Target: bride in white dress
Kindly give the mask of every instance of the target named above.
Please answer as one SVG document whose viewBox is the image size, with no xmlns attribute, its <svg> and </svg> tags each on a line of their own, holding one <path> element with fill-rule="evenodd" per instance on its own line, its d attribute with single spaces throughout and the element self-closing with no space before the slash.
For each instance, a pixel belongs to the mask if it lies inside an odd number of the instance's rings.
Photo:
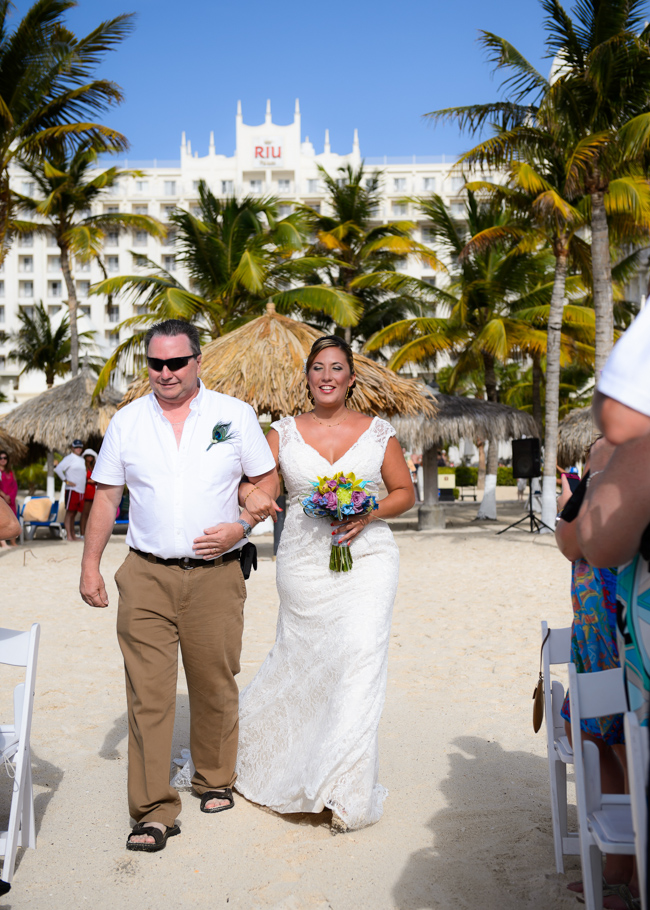
<svg viewBox="0 0 650 910">
<path fill-rule="evenodd" d="M 410 475 L 391 424 L 346 408 L 355 385 L 353 357 L 349 346 L 337 336 L 327 336 L 314 343 L 306 364 L 306 375 L 314 411 L 275 422 L 267 437 L 286 484 L 289 508 L 277 556 L 277 581 L 280 603 L 275 644 L 252 682 L 240 693 L 240 729 L 236 789 L 250 800 L 281 813 L 319 812 L 332 809 L 332 832 L 368 826 L 381 818 L 386 791 L 378 782 L 378 728 L 385 697 L 389 635 L 399 567 L 398 550 L 385 519 L 399 515 L 415 503 Z M 342 527 L 353 558 L 353 569 L 345 574 L 331 571 L 329 565 L 333 526 L 326 520 L 307 517 L 300 502 L 314 490 L 310 482 L 341 471 L 371 482 L 384 481 L 388 494 L 372 514 L 348 520 Z M 244 483 L 240 496 L 250 514 L 260 519 L 271 512 L 271 502 L 265 494 Z"/>
</svg>

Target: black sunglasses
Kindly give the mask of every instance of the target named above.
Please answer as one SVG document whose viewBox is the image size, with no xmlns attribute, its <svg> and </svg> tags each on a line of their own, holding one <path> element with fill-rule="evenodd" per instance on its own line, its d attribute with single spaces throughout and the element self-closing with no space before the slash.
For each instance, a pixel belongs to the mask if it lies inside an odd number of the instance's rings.
<svg viewBox="0 0 650 910">
<path fill-rule="evenodd" d="M 195 358 L 199 355 L 187 355 L 164 360 L 147 356 L 147 361 L 150 368 L 157 372 L 162 372 L 163 368 L 166 366 L 170 372 L 175 372 L 187 366 L 190 360 Z"/>
</svg>

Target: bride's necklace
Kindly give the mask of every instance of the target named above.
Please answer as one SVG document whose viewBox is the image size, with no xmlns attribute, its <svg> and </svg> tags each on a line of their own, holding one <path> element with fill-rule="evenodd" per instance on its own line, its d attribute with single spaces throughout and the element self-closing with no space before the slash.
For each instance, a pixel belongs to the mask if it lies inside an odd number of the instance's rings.
<svg viewBox="0 0 650 910">
<path fill-rule="evenodd" d="M 332 428 L 338 426 L 347 420 L 349 415 L 347 414 L 342 420 L 337 423 L 331 424 L 326 423 L 315 416 L 315 415 L 312 411 L 311 415 L 314 420 L 320 424 L 327 427 Z"/>
</svg>

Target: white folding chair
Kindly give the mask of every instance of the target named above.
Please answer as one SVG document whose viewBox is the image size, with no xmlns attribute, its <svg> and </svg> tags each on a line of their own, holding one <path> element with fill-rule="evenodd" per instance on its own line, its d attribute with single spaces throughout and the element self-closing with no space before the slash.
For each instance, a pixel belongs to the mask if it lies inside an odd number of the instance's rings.
<svg viewBox="0 0 650 910">
<path fill-rule="evenodd" d="M 8 769 L 13 761 L 13 790 L 7 831 L 0 832 L 0 855 L 4 856 L 2 879 L 10 884 L 13 876 L 17 847 L 36 847 L 31 761 L 30 739 L 40 625 L 35 622 L 29 631 L 24 632 L 0 628 L 0 663 L 18 667 L 25 667 L 25 681 L 14 688 L 14 723 L 0 725 L 0 759 Z"/>
<path fill-rule="evenodd" d="M 568 665 L 572 739 L 574 750 L 574 764 L 584 898 L 587 910 L 602 910 L 602 853 L 634 855 L 635 849 L 630 800 L 630 796 L 602 794 L 598 747 L 591 741 L 582 742 L 580 720 L 627 712 L 627 708 L 622 669 L 618 668 L 594 673 L 577 673 L 573 663 Z"/>
<path fill-rule="evenodd" d="M 647 803 L 646 786 L 648 778 L 649 756 L 648 729 L 639 725 L 638 718 L 634 712 L 626 712 L 624 719 L 627 764 L 637 867 L 640 889 L 642 910 L 648 910 L 646 898 L 646 884 L 647 869 L 646 865 L 647 849 Z"/>
<path fill-rule="evenodd" d="M 563 855 L 578 855 L 580 851 L 578 831 L 569 832 L 567 814 L 567 779 L 566 766 L 573 763 L 573 751 L 565 730 L 561 711 L 564 700 L 564 687 L 558 679 L 551 683 L 550 672 L 551 665 L 568 664 L 571 658 L 571 627 L 550 630 L 544 620 L 541 624 L 542 642 L 546 639 L 542 652 L 545 710 L 552 821 L 556 869 L 559 874 L 564 872 Z"/>
</svg>

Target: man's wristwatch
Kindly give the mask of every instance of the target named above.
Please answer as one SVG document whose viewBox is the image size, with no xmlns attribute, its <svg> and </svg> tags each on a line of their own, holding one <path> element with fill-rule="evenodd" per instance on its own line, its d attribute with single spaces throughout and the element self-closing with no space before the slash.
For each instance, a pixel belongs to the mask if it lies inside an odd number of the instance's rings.
<svg viewBox="0 0 650 910">
<path fill-rule="evenodd" d="M 252 532 L 252 528 L 245 520 L 240 518 L 235 522 L 242 526 L 244 537 L 248 538 Z"/>
</svg>

